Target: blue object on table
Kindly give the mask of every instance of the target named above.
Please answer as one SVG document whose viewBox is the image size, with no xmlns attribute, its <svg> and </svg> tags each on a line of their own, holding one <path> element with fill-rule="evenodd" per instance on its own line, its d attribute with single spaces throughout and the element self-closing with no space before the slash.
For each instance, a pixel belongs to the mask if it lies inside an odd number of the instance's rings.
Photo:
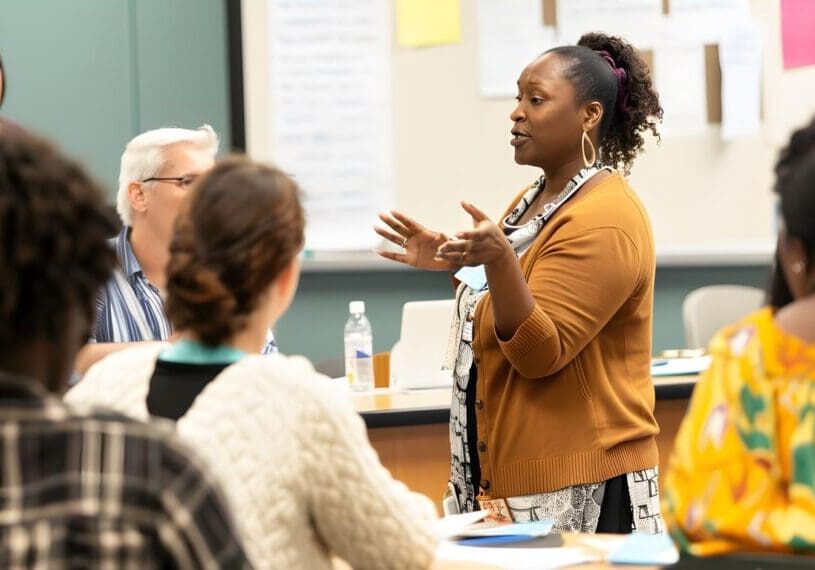
<svg viewBox="0 0 815 570">
<path fill-rule="evenodd" d="M 505 524 L 480 528 L 478 522 L 471 528 L 462 529 L 458 534 L 458 542 L 463 545 L 493 545 L 524 541 L 546 536 L 550 533 L 554 525 L 554 521 L 550 520 L 522 523 Z"/>
<path fill-rule="evenodd" d="M 679 553 L 670 538 L 667 534 L 655 534 L 633 533 L 614 551 L 608 556 L 608 561 L 615 564 L 673 564 L 679 560 Z"/>
<path fill-rule="evenodd" d="M 463 546 L 496 546 L 536 540 L 538 537 L 526 534 L 522 534 L 520 535 L 504 535 L 496 536 L 476 537 L 459 539 L 457 543 Z"/>
</svg>

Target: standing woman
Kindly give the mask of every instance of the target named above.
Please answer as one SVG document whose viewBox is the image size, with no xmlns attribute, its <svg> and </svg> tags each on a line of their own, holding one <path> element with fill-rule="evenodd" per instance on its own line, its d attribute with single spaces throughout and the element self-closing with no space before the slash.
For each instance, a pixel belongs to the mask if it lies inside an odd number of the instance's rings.
<svg viewBox="0 0 815 570">
<path fill-rule="evenodd" d="M 653 292 L 655 265 L 653 238 L 645 209 L 617 167 L 626 173 L 644 144 L 643 133 L 657 135 L 656 124 L 663 114 L 646 66 L 630 44 L 618 38 L 596 33 L 584 35 L 576 45 L 550 49 L 530 64 L 520 74 L 511 141 L 517 163 L 541 167 L 542 176 L 515 198 L 498 225 L 472 204 L 463 201 L 462 206 L 473 218 L 474 228 L 450 238 L 426 228 L 398 211 L 380 217 L 390 228 L 376 228 L 380 235 L 405 249 L 405 253 L 379 252 L 383 257 L 428 270 L 455 271 L 467 265 L 467 273 L 458 273 L 457 306 L 446 363 L 455 374 L 451 412 L 451 492 L 462 512 L 481 508 L 522 521 L 554 518 L 557 530 L 591 532 L 662 532 L 658 501 L 655 396 L 650 373 Z"/>
</svg>

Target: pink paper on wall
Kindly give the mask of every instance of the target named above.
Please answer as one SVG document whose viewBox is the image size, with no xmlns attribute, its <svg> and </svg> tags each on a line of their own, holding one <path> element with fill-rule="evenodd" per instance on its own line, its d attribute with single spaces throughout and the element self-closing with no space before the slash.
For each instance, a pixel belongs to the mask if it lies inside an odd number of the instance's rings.
<svg viewBox="0 0 815 570">
<path fill-rule="evenodd" d="M 787 69 L 809 65 L 815 65 L 815 0 L 781 0 L 781 31 L 784 69 Z"/>
</svg>

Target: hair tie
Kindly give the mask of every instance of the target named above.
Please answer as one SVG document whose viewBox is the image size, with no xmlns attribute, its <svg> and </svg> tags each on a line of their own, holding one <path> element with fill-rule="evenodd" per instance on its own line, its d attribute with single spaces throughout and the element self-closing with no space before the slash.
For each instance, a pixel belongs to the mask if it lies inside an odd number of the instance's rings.
<svg viewBox="0 0 815 570">
<path fill-rule="evenodd" d="M 623 68 L 618 67 L 612 55 L 607 50 L 598 50 L 597 52 L 609 65 L 612 72 L 617 79 L 618 87 L 618 91 L 616 101 L 616 107 L 618 111 L 625 113 L 629 113 L 628 100 L 628 89 L 627 91 L 628 76 L 626 72 Z"/>
</svg>

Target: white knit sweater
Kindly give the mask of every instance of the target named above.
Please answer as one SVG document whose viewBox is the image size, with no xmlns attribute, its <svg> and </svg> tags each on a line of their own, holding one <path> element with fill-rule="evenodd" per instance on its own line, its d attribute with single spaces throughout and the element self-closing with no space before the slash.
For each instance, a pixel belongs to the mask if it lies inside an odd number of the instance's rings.
<svg viewBox="0 0 815 570">
<path fill-rule="evenodd" d="M 227 368 L 205 388 L 177 424 L 178 433 L 202 455 L 222 483 L 251 560 L 258 568 L 314 569 L 331 568 L 330 556 L 338 556 L 356 568 L 425 568 L 432 562 L 435 545 L 432 527 L 435 508 L 426 497 L 410 492 L 402 483 L 395 481 L 380 463 L 367 438 L 365 425 L 354 409 L 347 391 L 316 372 L 304 357 L 274 356 L 248 356 Z M 119 351 L 96 364 L 66 396 L 67 402 L 101 404 L 138 419 L 147 419 L 146 396 L 160 346 L 152 345 Z"/>
</svg>

